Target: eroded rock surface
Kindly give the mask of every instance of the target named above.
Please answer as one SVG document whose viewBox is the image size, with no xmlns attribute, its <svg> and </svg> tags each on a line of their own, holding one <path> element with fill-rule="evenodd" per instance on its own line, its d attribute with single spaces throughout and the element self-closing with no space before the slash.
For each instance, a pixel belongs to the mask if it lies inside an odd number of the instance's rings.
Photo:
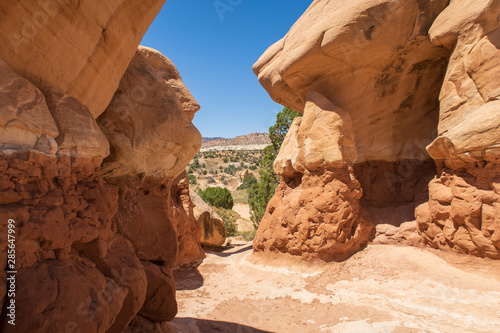
<svg viewBox="0 0 500 333">
<path fill-rule="evenodd" d="M 52 117 L 46 104 L 42 93 L 37 87 L 27 80 L 13 71 L 5 62 L 0 59 L 0 93 L 2 98 L 0 100 L 0 134 L 0 145 L 3 147 L 35 147 L 38 141 L 45 141 L 47 148 L 47 153 L 54 153 L 58 150 L 54 140 L 59 134 L 56 123 Z M 53 148 L 49 146 L 52 143 Z"/>
<path fill-rule="evenodd" d="M 500 84 L 497 79 L 500 72 L 500 24 L 497 15 L 500 10 L 500 1 L 490 1 L 472 6 L 466 1 L 454 1 L 436 20 L 430 31 L 433 42 L 453 49 L 440 97 L 441 106 L 438 138 L 427 149 L 439 166 L 437 176 L 429 185 L 430 201 L 419 208 L 418 221 L 420 232 L 430 245 L 437 248 L 450 248 L 459 252 L 500 259 L 500 198 L 499 194 L 500 166 Z"/>
<path fill-rule="evenodd" d="M 316 0 L 281 41 L 270 47 L 257 62 L 253 68 L 263 86 L 275 101 L 300 112 L 304 110 L 308 92 L 315 91 L 321 94 L 351 115 L 359 158 L 356 162 L 373 161 L 385 161 L 394 162 L 406 159 L 428 160 L 429 156 L 425 152 L 425 148 L 435 137 L 439 111 L 438 98 L 450 51 L 444 47 L 432 44 L 427 32 L 435 18 L 448 4 L 448 0 L 380 0 L 374 1 L 350 0 L 330 1 Z"/>
<path fill-rule="evenodd" d="M 354 182 L 344 184 L 351 189 L 359 189 L 362 215 L 377 225 L 376 242 L 420 245 L 416 231 L 432 246 L 494 258 L 499 258 L 498 190 L 500 141 L 499 132 L 500 89 L 496 79 L 500 69 L 499 24 L 500 0 L 482 2 L 426 0 L 332 1 L 316 0 L 282 40 L 270 47 L 254 66 L 260 82 L 275 101 L 305 114 L 311 91 L 319 93 L 346 112 L 352 120 L 353 136 L 346 136 L 358 157 L 352 160 Z M 318 182 L 308 183 L 309 177 L 293 165 L 303 165 L 303 145 L 308 147 L 311 161 L 341 160 L 335 145 L 310 142 L 306 145 L 285 141 L 275 166 L 283 179 L 257 234 L 256 249 L 274 249 L 299 255 L 304 250 L 290 245 L 297 238 L 286 224 L 298 214 L 294 210 L 289 214 L 282 208 L 295 201 L 297 193 L 318 188 Z M 327 141 L 339 130 L 332 128 L 312 132 Z M 325 188 L 313 195 L 337 197 L 337 188 Z M 315 221 L 315 210 L 300 217 L 300 225 Z M 304 212 L 311 207 L 303 197 L 298 204 Z M 316 235 L 303 231 L 302 240 L 310 242 Z M 295 177 L 295 182 L 286 185 L 286 178 Z M 346 176 L 336 174 L 332 177 L 342 181 Z M 298 124 L 289 131 L 300 131 Z M 334 217 L 336 224 L 345 217 Z M 327 119 L 319 121 L 327 125 Z"/>
<path fill-rule="evenodd" d="M 140 46 L 139 50 L 153 70 L 154 70 L 156 75 L 168 85 L 182 104 L 182 108 L 190 120 L 192 121 L 196 112 L 200 110 L 200 106 L 198 103 L 184 84 L 178 71 L 172 61 L 158 51 L 148 47 Z"/>
<path fill-rule="evenodd" d="M 5 31 L 1 38 L 11 38 L 18 24 L 28 25 L 15 40 L 18 48 L 13 50 L 6 41 L 0 53 L 0 120 L 0 230 L 6 236 L 9 218 L 16 223 L 16 259 L 17 281 L 16 308 L 18 319 L 15 326 L 1 324 L 4 332 L 123 332 L 140 310 L 156 321 L 171 320 L 176 313 L 175 284 L 171 276 L 171 268 L 177 265 L 199 262 L 205 257 L 201 247 L 184 168 L 201 146 L 201 137 L 188 118 L 197 110 L 195 100 L 185 113 L 181 100 L 167 84 L 174 84 L 182 92 L 180 77 L 171 62 L 165 64 L 164 69 L 173 69 L 175 75 L 169 80 L 159 78 L 145 60 L 134 62 L 122 81 L 123 86 L 108 111 L 121 107 L 104 126 L 95 119 L 108 104 L 118 85 L 143 33 L 161 6 L 161 1 L 149 1 L 139 4 L 128 1 L 115 1 L 104 6 L 88 3 L 77 7 L 73 1 L 45 1 L 37 3 L 0 5 L 0 30 Z M 0 264 L 2 268 L 0 291 L 1 304 L 4 304 L 6 292 L 7 239 L 0 238 Z M 164 272 L 160 279 L 151 279 L 138 258 L 155 261 L 148 263 Z M 53 19 L 33 28 L 28 21 L 41 15 L 37 10 L 54 11 Z M 124 216 L 143 222 L 143 228 L 123 224 Z M 100 166 L 109 154 L 103 170 Z M 147 232 L 157 239 L 147 238 Z M 43 56 L 32 57 L 42 51 Z"/>
<path fill-rule="evenodd" d="M 276 250 L 294 255 L 300 255 L 306 259 L 317 258 L 328 261 L 345 259 L 367 244 L 372 230 L 371 224 L 361 217 L 359 200 L 363 194 L 352 167 L 358 156 L 354 144 L 354 135 L 350 115 L 329 101 L 323 96 L 315 92 L 308 95 L 303 117 L 295 119 L 285 139 L 274 166 L 281 179 L 275 194 L 269 204 L 254 241 L 254 251 Z"/>
<path fill-rule="evenodd" d="M 122 80 L 113 100 L 107 110 L 97 121 L 110 142 L 112 154 L 103 162 L 102 171 L 105 179 L 119 188 L 119 209 L 115 219 L 118 231 L 132 242 L 137 255 L 141 260 L 162 261 L 168 267 L 172 268 L 188 262 L 178 262 L 179 250 L 183 251 L 181 260 L 199 260 L 203 258 L 203 252 L 199 246 L 188 239 L 180 246 L 178 240 L 194 229 L 196 235 L 196 223 L 188 202 L 184 203 L 185 191 L 182 191 L 181 179 L 176 180 L 201 146 L 201 135 L 188 118 L 178 97 L 162 78 L 158 77 L 143 55 L 141 50 L 138 50 Z M 181 225 L 180 216 L 187 225 Z M 187 249 L 194 252 L 186 253 Z"/>
<path fill-rule="evenodd" d="M 362 215 L 371 222 L 386 224 L 380 217 L 383 209 L 397 211 L 411 204 L 418 208 L 414 216 L 401 215 L 399 223 L 390 222 L 397 229 L 402 222 L 413 223 L 412 218 L 418 222 L 400 232 L 380 226 L 378 242 L 409 242 L 418 245 L 417 230 L 433 247 L 454 248 L 459 251 L 497 258 L 498 200 L 497 192 L 499 135 L 498 98 L 500 91 L 495 79 L 499 70 L 498 23 L 499 1 L 472 4 L 466 1 L 442 1 L 384 0 L 370 2 L 360 1 L 326 1 L 316 0 L 282 40 L 270 47 L 254 66 L 260 82 L 275 101 L 305 114 L 310 91 L 320 93 L 348 114 L 352 120 L 353 136 L 345 136 L 358 157 L 351 160 L 355 182 L 345 185 L 351 189 L 359 189 Z M 303 165 L 303 144 L 285 141 L 275 166 L 282 180 L 259 230 L 255 244 L 257 249 L 272 249 L 295 254 L 302 254 L 301 245 L 292 247 L 297 229 L 287 227 L 289 220 L 300 219 L 299 226 L 315 220 L 316 211 L 312 210 L 299 218 L 297 212 L 286 213 L 286 207 L 296 200 L 297 193 L 318 188 L 318 182 L 308 183 L 309 178 L 293 164 Z M 337 146 L 312 140 L 307 144 L 310 161 L 339 160 Z M 339 130 L 332 128 L 312 131 L 327 142 Z M 324 188 L 310 197 L 337 196 L 337 188 Z M 304 194 L 297 205 L 304 211 L 310 209 Z M 300 239 L 309 242 L 317 236 L 304 231 Z M 333 177 L 341 180 L 346 178 L 336 173 Z M 338 224 L 344 216 L 333 218 Z M 326 126 L 327 119 L 318 121 Z M 432 160 L 437 161 L 437 171 Z M 437 178 L 427 185 L 437 173 Z M 324 236 L 331 240 L 336 236 Z"/>
</svg>

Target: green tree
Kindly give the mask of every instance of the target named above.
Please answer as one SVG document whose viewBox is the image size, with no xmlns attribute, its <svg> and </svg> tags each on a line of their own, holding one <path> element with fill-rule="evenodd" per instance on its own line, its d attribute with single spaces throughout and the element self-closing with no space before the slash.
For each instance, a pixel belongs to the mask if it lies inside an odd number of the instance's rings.
<svg viewBox="0 0 500 333">
<path fill-rule="evenodd" d="M 219 208 L 232 209 L 234 205 L 233 199 L 231 193 L 227 188 L 215 187 L 208 187 L 203 191 L 199 190 L 197 194 L 202 198 L 202 200 L 211 205 Z"/>
<path fill-rule="evenodd" d="M 242 190 L 250 188 L 253 184 L 257 183 L 257 180 L 255 176 L 251 173 L 249 173 L 248 177 L 244 179 L 242 183 L 237 189 L 238 190 Z"/>
<path fill-rule="evenodd" d="M 267 146 L 264 150 L 259 172 L 260 180 L 250 186 L 247 190 L 249 197 L 249 204 L 251 212 L 251 219 L 256 230 L 265 213 L 267 206 L 275 191 L 279 183 L 280 179 L 278 175 L 274 172 L 273 164 L 278 154 L 284 139 L 294 119 L 302 114 L 285 107 L 281 112 L 277 114 L 275 125 L 269 127 L 269 137 L 271 141 L 271 145 Z"/>
<path fill-rule="evenodd" d="M 269 137 L 271 141 L 271 144 L 275 150 L 276 156 L 287 133 L 293 121 L 296 117 L 301 116 L 301 114 L 287 107 L 285 107 L 282 111 L 278 113 L 276 117 L 276 121 L 275 125 L 271 126 L 269 129 Z"/>
</svg>

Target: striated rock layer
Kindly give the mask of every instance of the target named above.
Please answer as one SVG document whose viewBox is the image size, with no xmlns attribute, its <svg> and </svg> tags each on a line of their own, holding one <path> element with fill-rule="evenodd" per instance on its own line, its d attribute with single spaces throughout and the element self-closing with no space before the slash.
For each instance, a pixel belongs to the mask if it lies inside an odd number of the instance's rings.
<svg viewBox="0 0 500 333">
<path fill-rule="evenodd" d="M 500 88 L 496 79 L 499 73 L 499 21 L 500 1 L 493 0 L 471 5 L 467 0 L 418 0 L 334 1 L 316 0 L 282 40 L 270 47 L 253 67 L 261 83 L 275 101 L 303 113 L 305 118 L 294 123 L 275 163 L 281 182 L 261 224 L 254 243 L 256 251 L 278 251 L 327 260 L 338 260 L 351 254 L 360 246 L 341 250 L 335 255 L 323 255 L 325 244 L 331 243 L 341 247 L 339 240 L 350 239 L 358 244 L 368 243 L 371 233 L 341 232 L 342 227 L 385 224 L 377 230 L 377 235 L 385 234 L 377 241 L 385 242 L 395 234 L 398 241 L 419 244 L 418 233 L 430 245 L 493 258 L 499 258 L 498 164 Z M 306 130 L 304 122 L 310 115 L 308 108 L 313 93 L 320 95 L 351 118 L 352 130 L 348 135 L 340 126 L 331 126 L 330 116 L 314 116 L 318 124 L 307 140 L 300 138 Z M 324 160 L 342 161 L 339 166 L 310 169 L 296 166 Z M 349 160 L 338 156 L 346 147 L 357 153 Z M 413 222 L 405 225 L 405 233 L 394 232 L 387 223 L 398 227 L 405 222 Z M 399 214 L 387 214 L 388 209 Z"/>
</svg>

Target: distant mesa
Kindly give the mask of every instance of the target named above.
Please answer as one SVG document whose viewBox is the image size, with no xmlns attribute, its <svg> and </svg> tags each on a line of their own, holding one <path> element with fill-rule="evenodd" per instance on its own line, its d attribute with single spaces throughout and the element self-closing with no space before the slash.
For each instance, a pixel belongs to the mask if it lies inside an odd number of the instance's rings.
<svg viewBox="0 0 500 333">
<path fill-rule="evenodd" d="M 202 140 L 203 143 L 205 143 L 216 140 L 223 139 L 225 138 L 221 137 L 203 137 Z"/>
<path fill-rule="evenodd" d="M 271 143 L 267 133 L 251 133 L 251 134 L 240 136 L 231 139 L 219 138 L 203 138 L 202 150 L 209 150 L 217 148 L 226 148 L 242 149 L 251 147 L 258 148 L 263 148 Z"/>
</svg>

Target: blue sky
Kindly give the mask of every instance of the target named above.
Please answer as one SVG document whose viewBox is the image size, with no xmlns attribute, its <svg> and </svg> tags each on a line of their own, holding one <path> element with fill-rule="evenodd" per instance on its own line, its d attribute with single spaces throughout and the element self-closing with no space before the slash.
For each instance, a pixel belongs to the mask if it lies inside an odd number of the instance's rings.
<svg viewBox="0 0 500 333">
<path fill-rule="evenodd" d="M 262 88 L 252 70 L 252 66 L 268 47 L 283 37 L 294 23 L 311 4 L 312 0 L 168 0 L 140 44 L 157 49 L 172 60 L 178 69 L 186 85 L 202 107 L 193 121 L 204 137 L 213 137 L 217 136 L 229 138 L 254 132 L 267 132 L 269 127 L 274 123 L 277 112 L 281 111 L 282 106 L 272 101 L 266 91 Z"/>
</svg>

